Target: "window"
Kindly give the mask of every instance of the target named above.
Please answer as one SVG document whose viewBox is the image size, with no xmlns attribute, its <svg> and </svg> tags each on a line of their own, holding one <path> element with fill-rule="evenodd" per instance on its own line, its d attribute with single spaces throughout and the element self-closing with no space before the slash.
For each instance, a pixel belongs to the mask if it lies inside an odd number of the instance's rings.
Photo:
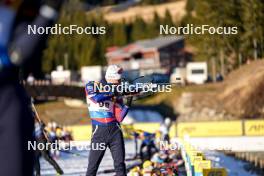
<svg viewBox="0 0 264 176">
<path fill-rule="evenodd" d="M 194 74 L 204 74 L 204 70 L 202 69 L 195 69 L 191 71 L 193 75 Z"/>
</svg>

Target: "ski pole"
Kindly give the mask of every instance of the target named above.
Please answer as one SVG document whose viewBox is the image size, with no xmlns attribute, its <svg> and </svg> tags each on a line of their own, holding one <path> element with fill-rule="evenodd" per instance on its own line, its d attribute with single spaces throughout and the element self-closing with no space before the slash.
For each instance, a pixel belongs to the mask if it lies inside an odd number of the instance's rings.
<svg viewBox="0 0 264 176">
<path fill-rule="evenodd" d="M 43 123 L 42 122 L 35 107 L 33 101 L 31 101 L 31 103 L 32 109 L 35 115 L 35 116 L 39 123 Z M 48 142 L 49 140 L 48 136 L 44 130 L 43 131 L 44 137 L 45 137 Z"/>
</svg>

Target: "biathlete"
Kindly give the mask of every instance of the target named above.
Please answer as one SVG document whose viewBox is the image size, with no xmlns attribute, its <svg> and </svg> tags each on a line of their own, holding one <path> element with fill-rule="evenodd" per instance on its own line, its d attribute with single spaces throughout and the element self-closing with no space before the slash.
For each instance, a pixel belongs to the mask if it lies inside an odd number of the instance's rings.
<svg viewBox="0 0 264 176">
<path fill-rule="evenodd" d="M 40 158 L 41 156 L 48 162 L 53 166 L 56 171 L 58 175 L 60 175 L 64 174 L 63 170 L 60 167 L 50 154 L 50 150 L 48 149 L 44 149 L 42 150 L 39 149 L 35 150 L 35 165 L 34 165 L 36 176 L 40 176 L 41 175 Z M 42 144 L 46 147 L 46 143 L 50 142 L 48 138 L 48 134 L 47 136 L 45 132 L 45 125 L 39 118 L 35 108 L 34 107 L 33 103 L 31 104 L 32 114 L 35 120 L 35 127 L 34 134 L 37 145 Z"/>
<path fill-rule="evenodd" d="M 122 130 L 120 126 L 120 122 L 122 122 L 128 112 L 132 100 L 130 96 L 127 104 L 124 103 L 121 95 L 116 92 L 111 91 L 107 92 L 101 92 L 94 89 L 95 82 L 90 82 L 85 86 L 86 94 L 89 113 L 91 118 L 92 126 L 92 132 L 91 145 L 96 146 L 101 144 L 105 144 L 104 148 L 97 149 L 91 148 L 89 156 L 89 161 L 86 176 L 95 176 L 106 149 L 108 147 L 110 150 L 114 161 L 114 165 L 115 171 L 117 176 L 126 176 L 125 154 L 125 150 L 124 141 Z M 121 82 L 122 68 L 116 65 L 110 65 L 107 70 L 105 76 L 106 84 L 113 85 L 119 85 Z"/>
</svg>

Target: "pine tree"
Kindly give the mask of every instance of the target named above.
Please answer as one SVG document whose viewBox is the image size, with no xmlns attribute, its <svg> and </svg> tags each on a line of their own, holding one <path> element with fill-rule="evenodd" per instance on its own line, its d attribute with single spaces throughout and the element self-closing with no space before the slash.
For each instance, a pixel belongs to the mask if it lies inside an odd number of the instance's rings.
<svg viewBox="0 0 264 176">
<path fill-rule="evenodd" d="M 126 34 L 125 27 L 124 23 L 117 23 L 113 25 L 113 34 L 112 36 L 113 40 L 113 44 L 119 46 L 125 45 L 127 42 L 127 38 Z"/>
<path fill-rule="evenodd" d="M 186 7 L 187 14 L 191 14 L 195 8 L 195 0 L 187 0 Z"/>
<path fill-rule="evenodd" d="M 145 39 L 146 37 L 146 33 L 144 32 L 148 32 L 150 31 L 146 31 L 146 27 L 147 25 L 142 18 L 138 17 L 136 17 L 136 19 L 133 24 L 132 26 L 132 30 L 131 37 L 132 41 L 136 41 L 141 39 Z"/>
<path fill-rule="evenodd" d="M 170 11 L 167 9 L 165 13 L 165 16 L 163 20 L 162 18 L 162 24 L 165 25 L 173 26 L 174 25 Z"/>
<path fill-rule="evenodd" d="M 264 22 L 263 24 L 264 18 L 264 3 L 263 1 L 255 0 L 250 0 L 246 1 L 241 1 L 243 13 L 243 26 L 245 30 L 245 32 L 243 36 L 243 44 L 242 46 L 246 56 L 249 57 L 257 59 L 259 57 L 263 57 L 264 33 Z"/>
</svg>

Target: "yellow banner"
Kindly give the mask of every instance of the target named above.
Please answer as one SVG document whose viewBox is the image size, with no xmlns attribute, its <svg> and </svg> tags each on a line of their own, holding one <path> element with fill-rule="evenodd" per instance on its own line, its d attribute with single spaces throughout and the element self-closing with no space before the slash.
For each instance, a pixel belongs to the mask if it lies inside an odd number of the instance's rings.
<svg viewBox="0 0 264 176">
<path fill-rule="evenodd" d="M 245 121 L 245 135 L 248 136 L 264 136 L 264 120 L 249 120 Z"/>
<path fill-rule="evenodd" d="M 77 125 L 69 127 L 71 129 L 72 133 L 73 139 L 77 141 L 84 141 L 89 140 L 91 139 L 92 131 L 92 126 L 90 125 Z"/>
<path fill-rule="evenodd" d="M 92 126 L 90 125 L 75 125 L 69 127 L 72 131 L 72 133 L 74 140 L 81 140 L 79 141 L 90 140 L 91 138 L 92 130 Z M 147 132 L 154 133 L 158 131 L 159 131 L 161 123 L 137 123 L 135 124 L 134 124 L 132 128 L 136 130 L 142 130 Z M 171 126 L 170 133 L 170 137 L 175 137 L 176 135 L 176 124 L 174 124 Z M 124 134 L 126 130 L 127 129 L 123 129 Z"/>
<path fill-rule="evenodd" d="M 192 156 L 194 157 L 190 157 L 191 163 L 193 166 L 193 163 L 201 161 L 203 161 L 203 157 L 201 156 Z"/>
<path fill-rule="evenodd" d="M 154 133 L 159 130 L 160 126 L 160 124 L 158 123 L 136 123 L 133 125 L 134 129 L 136 129 L 146 131 L 152 133 Z"/>
<path fill-rule="evenodd" d="M 203 176 L 227 176 L 227 172 L 226 169 L 222 168 L 212 168 L 210 169 L 203 169 Z"/>
<path fill-rule="evenodd" d="M 183 137 L 186 135 L 190 136 L 191 137 L 200 137 L 219 136 L 241 136 L 243 133 L 242 125 L 242 121 L 221 121 L 219 122 L 192 122 L 188 123 L 182 122 L 184 123 L 178 123 L 177 128 L 177 132 L 179 137 Z"/>
<path fill-rule="evenodd" d="M 211 161 L 209 160 L 204 160 L 202 161 L 196 161 L 194 162 L 194 166 L 195 172 L 197 172 L 202 173 L 203 171 L 203 169 L 210 169 L 211 167 Z"/>
<path fill-rule="evenodd" d="M 170 137 L 175 137 L 177 131 L 178 136 L 181 137 L 188 135 L 191 137 L 199 137 L 222 136 L 243 136 L 243 121 L 220 121 L 218 122 L 184 122 L 176 124 L 173 124 L 170 130 Z M 264 136 L 264 120 L 245 120 L 245 127 L 244 131 L 246 136 Z M 69 127 L 73 130 L 73 136 L 75 140 L 89 140 L 92 132 L 91 125 L 77 125 Z M 145 131 L 154 133 L 158 131 L 160 127 L 160 123 L 135 123 L 133 126 L 134 129 L 139 129 Z"/>
</svg>

